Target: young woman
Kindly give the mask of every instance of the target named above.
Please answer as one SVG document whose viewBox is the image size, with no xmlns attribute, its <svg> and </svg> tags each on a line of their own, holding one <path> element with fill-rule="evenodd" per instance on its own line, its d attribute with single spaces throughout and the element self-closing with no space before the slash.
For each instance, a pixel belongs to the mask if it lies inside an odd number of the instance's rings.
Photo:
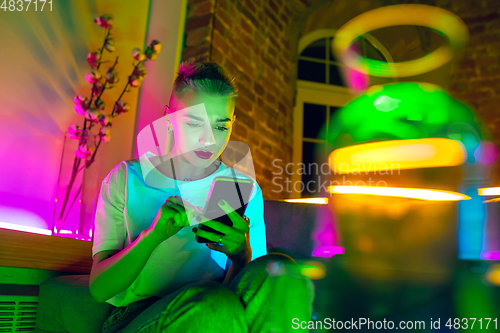
<svg viewBox="0 0 500 333">
<path fill-rule="evenodd" d="M 159 156 L 147 153 L 137 159 L 121 162 L 103 180 L 96 208 L 93 253 L 93 265 L 90 278 L 90 292 L 97 301 L 110 303 L 115 307 L 103 327 L 103 332 L 219 332 L 223 330 L 230 332 L 270 332 L 272 325 L 269 296 L 274 282 L 265 269 L 270 261 L 286 262 L 287 258 L 267 255 L 262 192 L 255 180 L 228 167 L 218 159 L 228 143 L 236 118 L 234 114 L 236 91 L 234 84 L 217 64 L 211 63 L 181 64 L 173 89 L 169 104 L 165 109 L 165 123 L 167 130 L 174 138 L 174 146 L 166 156 Z M 224 201 L 218 203 L 227 214 L 233 222 L 232 228 L 214 220 L 204 223 L 224 235 L 191 227 L 185 207 L 204 206 L 213 179 L 218 176 L 234 176 L 235 174 L 252 179 L 255 185 L 243 218 Z M 199 236 L 214 242 L 208 245 L 196 241 Z M 307 305 L 306 316 L 311 309 Z"/>
<path fill-rule="evenodd" d="M 104 178 L 96 207 L 93 253 L 94 262 L 90 278 L 90 292 L 97 301 L 110 303 L 115 307 L 103 327 L 103 332 L 219 332 L 223 330 L 230 332 L 270 332 L 275 323 L 270 294 L 274 292 L 276 279 L 269 275 L 266 269 L 270 261 L 284 263 L 291 261 L 283 256 L 267 255 L 262 191 L 254 179 L 228 167 L 218 159 L 228 144 L 236 117 L 234 113 L 236 88 L 220 66 L 213 63 L 181 64 L 169 103 L 165 108 L 165 126 L 174 139 L 173 149 L 164 156 L 157 156 L 149 152 L 136 159 L 121 162 Z M 216 220 L 204 223 L 224 236 L 191 226 L 186 207 L 198 207 L 198 214 L 206 200 L 213 179 L 218 176 L 232 176 L 237 175 L 254 181 L 254 189 L 242 218 L 225 202 L 218 203 L 234 223 L 230 228 Z M 297 315 L 310 318 L 310 301 L 304 311 L 296 311 Z M 310 299 L 310 280 L 302 287 Z M 197 243 L 198 237 L 205 238 L 214 243 Z M 302 292 L 295 291 L 295 298 Z"/>
</svg>

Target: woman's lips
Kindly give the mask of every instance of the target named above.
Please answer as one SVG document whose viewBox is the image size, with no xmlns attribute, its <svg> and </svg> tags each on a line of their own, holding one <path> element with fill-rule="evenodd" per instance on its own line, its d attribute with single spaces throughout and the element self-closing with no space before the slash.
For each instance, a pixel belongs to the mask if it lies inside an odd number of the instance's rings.
<svg viewBox="0 0 500 333">
<path fill-rule="evenodd" d="M 194 152 L 197 156 L 198 157 L 202 159 L 209 159 L 213 154 L 214 153 L 202 151 L 194 151 Z"/>
</svg>

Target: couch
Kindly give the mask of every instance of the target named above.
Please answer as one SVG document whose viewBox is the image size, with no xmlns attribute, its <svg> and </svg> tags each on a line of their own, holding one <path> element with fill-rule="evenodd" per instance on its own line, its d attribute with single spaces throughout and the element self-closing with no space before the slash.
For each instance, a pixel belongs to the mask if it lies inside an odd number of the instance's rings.
<svg viewBox="0 0 500 333">
<path fill-rule="evenodd" d="M 89 291 L 89 274 L 60 276 L 46 280 L 40 286 L 38 312 L 35 332 L 41 333 L 56 332 L 83 333 L 100 333 L 102 325 L 114 307 L 106 303 L 99 303 L 94 300 Z M 299 261 L 311 259 L 314 248 L 318 244 L 317 235 L 320 229 L 333 225 L 333 220 L 327 205 L 303 204 L 264 200 L 264 217 L 266 224 L 266 228 L 268 252 L 277 252 L 286 254 Z"/>
</svg>

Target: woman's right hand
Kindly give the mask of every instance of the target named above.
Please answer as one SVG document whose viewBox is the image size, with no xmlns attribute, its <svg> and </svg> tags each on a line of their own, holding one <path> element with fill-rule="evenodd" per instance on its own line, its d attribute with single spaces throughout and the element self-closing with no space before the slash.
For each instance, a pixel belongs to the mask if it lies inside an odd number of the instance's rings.
<svg viewBox="0 0 500 333">
<path fill-rule="evenodd" d="M 151 226 L 146 231 L 149 236 L 158 242 L 162 242 L 171 237 L 181 230 L 182 228 L 190 225 L 186 213 L 182 199 L 178 196 L 170 196 L 160 208 Z"/>
</svg>

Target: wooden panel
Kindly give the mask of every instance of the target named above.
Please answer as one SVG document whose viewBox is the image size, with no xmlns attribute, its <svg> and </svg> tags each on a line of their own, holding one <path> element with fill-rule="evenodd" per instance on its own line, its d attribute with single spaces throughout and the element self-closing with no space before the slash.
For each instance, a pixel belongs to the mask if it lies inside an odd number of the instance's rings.
<svg viewBox="0 0 500 333">
<path fill-rule="evenodd" d="M 92 242 L 60 237 L 43 235 L 5 229 L 0 229 L 0 266 L 31 268 L 60 271 L 82 273 L 90 273 L 92 262 Z"/>
</svg>

